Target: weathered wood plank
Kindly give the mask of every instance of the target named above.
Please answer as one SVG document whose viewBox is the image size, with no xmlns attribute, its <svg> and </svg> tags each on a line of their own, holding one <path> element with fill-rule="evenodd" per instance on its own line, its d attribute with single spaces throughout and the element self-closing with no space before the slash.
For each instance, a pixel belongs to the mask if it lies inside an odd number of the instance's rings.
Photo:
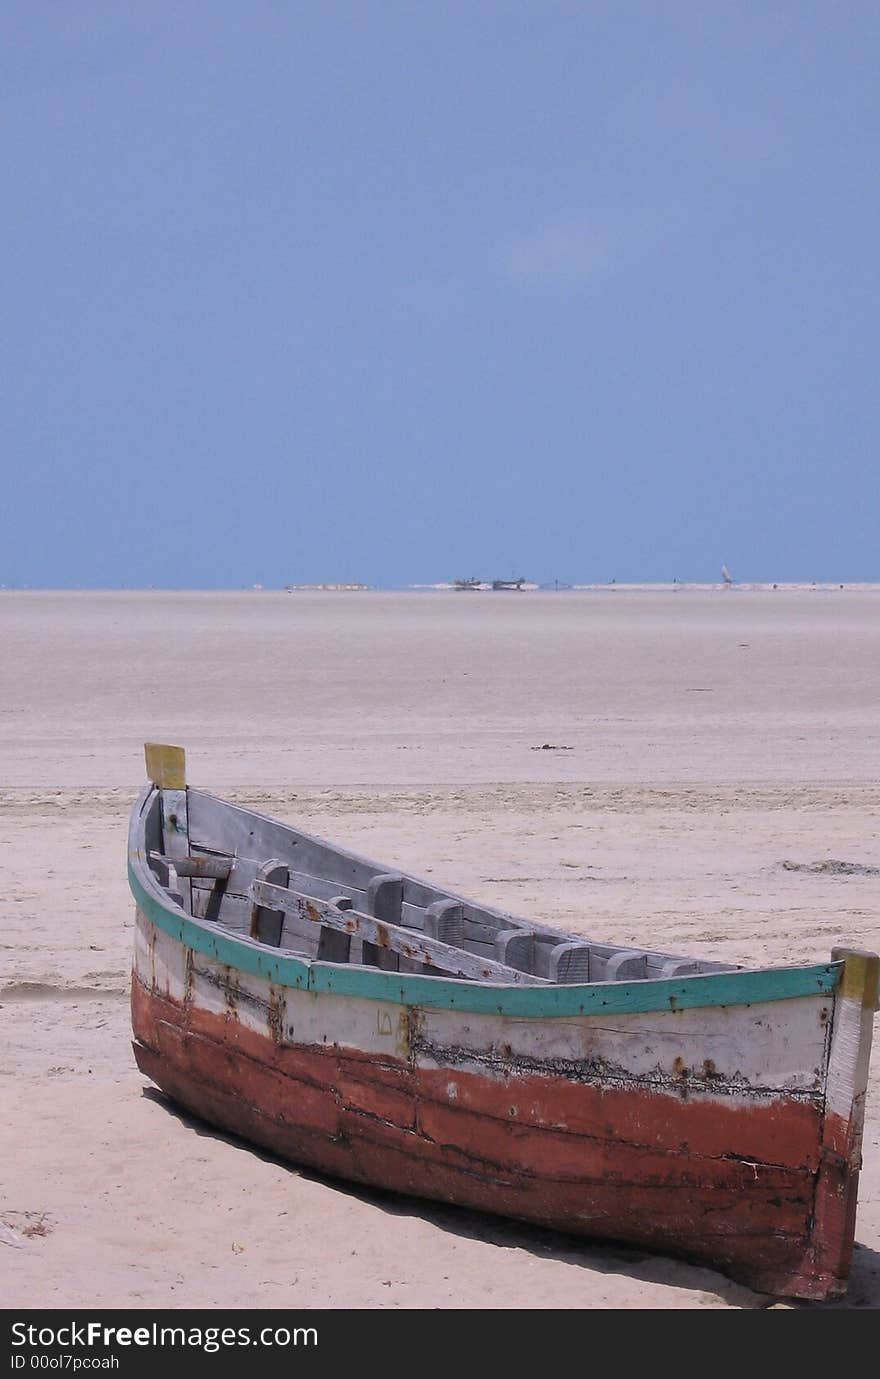
<svg viewBox="0 0 880 1379">
<path fill-rule="evenodd" d="M 356 911 L 342 912 L 332 905 L 258 879 L 253 886 L 254 903 L 310 920 L 314 924 L 325 924 L 357 937 L 367 942 L 430 966 L 434 970 L 478 981 L 492 981 L 515 984 L 545 984 L 540 979 L 497 962 L 485 960 L 418 933 Z"/>
<path fill-rule="evenodd" d="M 224 889 L 222 884 L 198 878 L 191 879 L 194 914 L 217 921 L 221 927 L 249 934 L 252 903 L 250 899 L 235 895 L 231 895 Z"/>
<path fill-rule="evenodd" d="M 204 792 L 192 788 L 190 796 L 191 834 L 195 846 L 226 851 L 242 858 L 260 858 L 277 857 L 292 869 L 334 881 L 338 894 L 352 886 L 365 891 L 369 880 L 383 869 L 374 863 L 305 834 L 289 826 L 218 799 Z"/>
<path fill-rule="evenodd" d="M 418 927 L 422 928 L 427 936 L 473 953 L 477 951 L 472 944 L 467 944 L 465 934 L 464 905 L 453 899 L 436 900 L 422 910 L 416 912 L 421 917 L 421 923 Z M 486 956 L 494 958 L 494 948 L 490 945 L 486 945 Z M 420 970 L 429 974 L 432 969 L 423 966 Z M 410 907 L 404 906 L 404 919 L 408 923 L 406 912 Z"/>
<path fill-rule="evenodd" d="M 185 787 L 181 789 L 164 788 L 161 792 L 163 851 L 176 870 L 176 861 L 186 859 L 190 853 L 188 825 L 188 806 L 187 791 Z M 192 915 L 192 897 L 190 880 L 184 875 L 178 874 L 177 887 L 185 912 Z"/>
<path fill-rule="evenodd" d="M 366 912 L 380 921 L 400 927 L 403 898 L 403 877 L 399 874 L 386 874 L 373 877 L 367 887 Z M 367 935 L 362 932 L 363 946 L 362 963 L 391 971 L 400 971 L 400 951 L 391 949 L 386 945 L 370 941 Z"/>
<path fill-rule="evenodd" d="M 319 961 L 338 963 L 349 963 L 351 955 L 352 936 L 328 925 L 321 925 L 317 949 L 317 957 Z M 351 898 L 347 896 L 331 897 L 330 902 L 340 912 L 350 911 L 352 907 Z"/>
<path fill-rule="evenodd" d="M 588 944 L 572 942 L 562 942 L 551 950 L 549 976 L 554 982 L 562 984 L 588 983 L 591 978 L 591 951 Z"/>
<path fill-rule="evenodd" d="M 364 909 L 366 901 L 366 890 L 353 887 L 342 887 L 337 881 L 298 870 L 291 866 L 289 870 L 289 886 L 303 893 L 313 894 L 319 898 L 328 900 L 340 894 L 347 894 L 354 905 Z M 260 858 L 237 855 L 232 860 L 232 865 L 226 886 L 227 894 L 250 900 L 251 886 L 265 860 L 265 856 Z"/>
<path fill-rule="evenodd" d="M 261 905 L 255 901 L 252 907 L 250 923 L 250 936 L 262 942 L 276 946 L 280 945 L 284 920 L 284 914 L 282 910 Z M 270 882 L 277 886 L 287 886 L 289 875 L 287 866 L 276 858 L 264 863 L 258 874 L 259 879 Z"/>
<path fill-rule="evenodd" d="M 461 948 L 465 941 L 464 909 L 461 903 L 450 899 L 433 902 L 424 910 L 424 931 L 427 936 Z"/>
<path fill-rule="evenodd" d="M 144 832 L 144 845 L 146 852 L 162 850 L 161 821 L 161 793 L 157 789 L 151 795 L 145 806 L 142 817 Z"/>
<path fill-rule="evenodd" d="M 701 970 L 701 964 L 697 961 L 672 957 L 663 964 L 659 975 L 664 978 L 695 974 Z"/>
<path fill-rule="evenodd" d="M 173 865 L 178 876 L 214 880 L 227 880 L 232 869 L 234 858 L 212 855 L 188 856 L 173 858 L 164 855 L 159 852 L 150 852 L 150 863 L 159 862 L 165 865 Z"/>
<path fill-rule="evenodd" d="M 315 926 L 289 915 L 285 915 L 281 935 L 279 948 L 312 958 L 316 956 L 320 932 Z"/>
<path fill-rule="evenodd" d="M 251 904 L 239 897 L 217 897 L 217 892 L 213 883 L 203 883 L 193 882 L 192 887 L 192 897 L 193 915 L 197 918 L 211 920 L 224 929 L 234 933 L 249 935 Z"/>
<path fill-rule="evenodd" d="M 226 930 L 233 934 L 250 936 L 251 921 L 253 906 L 252 899 L 226 893 L 221 890 L 223 883 L 192 879 L 193 912 L 196 917 L 214 921 L 221 930 Z M 315 956 L 319 934 L 314 925 L 285 914 L 279 944 L 280 949 L 311 957 Z"/>
<path fill-rule="evenodd" d="M 535 945 L 534 940 L 534 933 L 526 930 L 504 930 L 497 934 L 495 940 L 495 950 L 496 960 L 524 972 L 531 972 L 533 969 Z"/>
</svg>

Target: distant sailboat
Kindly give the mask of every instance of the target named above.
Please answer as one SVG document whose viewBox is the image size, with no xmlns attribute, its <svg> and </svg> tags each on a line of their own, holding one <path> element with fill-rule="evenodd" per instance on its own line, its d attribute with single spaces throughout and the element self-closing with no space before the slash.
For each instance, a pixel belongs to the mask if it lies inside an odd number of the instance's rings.
<svg viewBox="0 0 880 1379">
<path fill-rule="evenodd" d="M 731 574 L 726 565 L 722 565 L 721 572 L 725 587 L 731 587 L 734 582 Z"/>
</svg>

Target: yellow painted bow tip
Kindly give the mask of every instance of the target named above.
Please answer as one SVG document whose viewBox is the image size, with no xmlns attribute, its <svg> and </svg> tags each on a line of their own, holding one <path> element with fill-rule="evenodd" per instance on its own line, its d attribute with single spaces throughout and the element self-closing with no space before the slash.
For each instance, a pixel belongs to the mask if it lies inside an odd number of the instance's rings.
<svg viewBox="0 0 880 1379">
<path fill-rule="evenodd" d="M 144 748 L 147 778 L 159 789 L 184 789 L 186 785 L 185 751 L 183 747 L 168 744 L 152 743 L 145 743 Z"/>
<path fill-rule="evenodd" d="M 832 953 L 833 961 L 843 961 L 844 967 L 839 993 L 845 998 L 860 1002 L 866 1008 L 877 1009 L 880 990 L 880 957 L 875 953 L 861 950 L 841 949 L 834 949 Z"/>
</svg>

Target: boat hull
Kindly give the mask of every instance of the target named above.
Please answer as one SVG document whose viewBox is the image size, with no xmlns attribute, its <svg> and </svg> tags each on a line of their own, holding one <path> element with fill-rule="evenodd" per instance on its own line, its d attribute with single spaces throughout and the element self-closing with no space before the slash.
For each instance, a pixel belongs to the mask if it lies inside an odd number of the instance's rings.
<svg viewBox="0 0 880 1379">
<path fill-rule="evenodd" d="M 660 1008 L 585 1012 L 562 1001 L 558 1016 L 530 1018 L 466 984 L 414 978 L 421 999 L 412 1000 L 395 974 L 374 973 L 357 995 L 360 973 L 340 968 L 322 983 L 284 980 L 252 955 L 249 971 L 226 960 L 235 946 L 186 941 L 188 921 L 152 902 L 138 910 L 131 1006 L 135 1053 L 139 1068 L 171 1097 L 200 1116 L 289 1160 L 348 1180 L 511 1217 L 589 1237 L 650 1247 L 705 1262 L 764 1292 L 822 1299 L 845 1290 L 852 1246 L 861 1122 L 858 1115 L 828 1107 L 828 1070 L 833 1069 L 835 1012 L 842 1009 L 832 968 L 786 999 L 691 1006 L 671 998 Z M 465 986 L 475 1010 L 430 993 Z M 866 1002 L 855 993 L 851 1017 L 865 1022 Z M 861 1074 L 846 1065 L 855 1087 Z"/>
</svg>

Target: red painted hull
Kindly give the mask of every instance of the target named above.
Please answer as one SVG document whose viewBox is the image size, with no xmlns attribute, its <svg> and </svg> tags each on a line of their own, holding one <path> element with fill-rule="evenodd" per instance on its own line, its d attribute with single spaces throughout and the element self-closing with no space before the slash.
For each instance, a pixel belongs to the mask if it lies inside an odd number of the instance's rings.
<svg viewBox="0 0 880 1379">
<path fill-rule="evenodd" d="M 716 1098 L 584 1085 L 547 1074 L 498 1078 L 338 1048 L 282 1044 L 234 1019 L 151 993 L 133 977 L 132 1014 L 138 1067 L 170 1096 L 208 1121 L 293 1161 L 341 1178 L 528 1221 L 593 1238 L 645 1246 L 707 1262 L 761 1291 L 821 1299 L 846 1289 L 848 1204 L 828 1190 L 822 1147 L 822 1115 L 814 1104 L 794 1098 Z"/>
</svg>

